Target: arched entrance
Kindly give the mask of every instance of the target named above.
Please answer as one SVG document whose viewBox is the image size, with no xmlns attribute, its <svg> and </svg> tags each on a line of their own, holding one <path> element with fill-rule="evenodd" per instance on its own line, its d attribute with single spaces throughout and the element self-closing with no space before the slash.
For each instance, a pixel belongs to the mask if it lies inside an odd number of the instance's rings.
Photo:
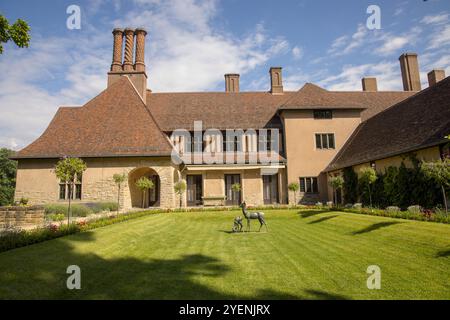
<svg viewBox="0 0 450 320">
<path fill-rule="evenodd" d="M 152 169 L 147 167 L 134 169 L 129 175 L 129 185 L 131 200 L 132 207 L 146 208 L 149 207 L 156 207 L 160 206 L 160 180 L 159 176 L 156 171 Z M 154 188 L 147 191 L 145 195 L 136 185 L 136 181 L 142 177 L 146 177 L 154 182 Z"/>
</svg>

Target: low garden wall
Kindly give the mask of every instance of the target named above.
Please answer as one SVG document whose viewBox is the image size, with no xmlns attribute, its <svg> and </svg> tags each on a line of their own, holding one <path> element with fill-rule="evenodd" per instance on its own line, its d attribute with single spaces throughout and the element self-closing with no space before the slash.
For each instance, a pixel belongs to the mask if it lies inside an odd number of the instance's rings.
<svg viewBox="0 0 450 320">
<path fill-rule="evenodd" d="M 30 227 L 43 224 L 45 219 L 44 208 L 43 206 L 8 206 L 6 207 L 0 207 L 0 229 L 11 227 L 17 227 L 21 228 Z"/>
</svg>

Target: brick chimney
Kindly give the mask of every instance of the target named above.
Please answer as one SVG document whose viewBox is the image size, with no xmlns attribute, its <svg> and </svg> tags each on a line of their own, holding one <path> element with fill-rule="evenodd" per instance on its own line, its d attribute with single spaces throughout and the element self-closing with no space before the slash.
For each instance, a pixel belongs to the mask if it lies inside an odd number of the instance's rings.
<svg viewBox="0 0 450 320">
<path fill-rule="evenodd" d="M 225 92 L 230 93 L 238 93 L 239 91 L 239 81 L 240 75 L 238 74 L 225 74 Z"/>
<path fill-rule="evenodd" d="M 442 69 L 434 69 L 428 73 L 428 79 L 429 85 L 430 87 L 434 85 L 445 78 L 445 71 Z"/>
<path fill-rule="evenodd" d="M 418 58 L 416 53 L 403 53 L 399 58 L 402 76 L 404 91 L 420 91 L 421 89 L 420 76 L 419 71 Z"/>
<path fill-rule="evenodd" d="M 378 91 L 377 84 L 377 79 L 374 77 L 366 77 L 362 78 L 362 87 L 363 91 L 370 91 L 374 92 Z"/>
<path fill-rule="evenodd" d="M 269 72 L 270 74 L 271 86 L 271 90 L 269 91 L 273 94 L 283 94 L 282 74 L 282 68 L 280 67 L 271 67 Z"/>
<path fill-rule="evenodd" d="M 139 28 L 135 30 L 130 28 L 124 30 L 116 28 L 113 32 L 114 41 L 113 46 L 113 59 L 110 72 L 108 72 L 108 87 L 124 75 L 128 76 L 144 102 L 146 102 L 147 88 L 147 79 L 145 63 L 145 38 L 147 34 L 146 30 Z M 124 52 L 123 62 L 122 60 L 122 52 Z M 124 44 L 123 38 L 125 38 L 125 46 Z"/>
</svg>

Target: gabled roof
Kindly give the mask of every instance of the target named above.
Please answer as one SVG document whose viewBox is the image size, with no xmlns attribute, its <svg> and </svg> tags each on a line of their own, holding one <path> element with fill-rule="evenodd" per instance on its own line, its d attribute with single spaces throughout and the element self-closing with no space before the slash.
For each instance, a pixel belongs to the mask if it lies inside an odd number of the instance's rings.
<svg viewBox="0 0 450 320">
<path fill-rule="evenodd" d="M 170 155 L 172 148 L 167 138 L 161 131 L 141 98 L 127 76 L 124 76 L 82 107 L 60 107 L 47 129 L 39 138 L 16 154 L 15 158 L 49 158 L 67 156 L 87 157 L 106 156 L 151 156 Z"/>
<path fill-rule="evenodd" d="M 361 124 L 356 130 L 325 171 L 329 171 L 388 157 L 432 146 L 438 145 L 447 141 L 444 137 L 450 133 L 450 77 L 447 78 L 374 116 Z"/>
<path fill-rule="evenodd" d="M 411 96 L 414 92 L 396 91 L 379 91 L 373 92 L 359 91 L 329 91 L 310 83 L 306 83 L 300 90 L 293 94 L 283 104 L 280 108 L 282 110 L 309 109 L 331 108 L 334 109 L 360 109 L 363 111 L 361 116 L 363 121 L 384 109 Z"/>
<path fill-rule="evenodd" d="M 236 93 L 214 92 L 182 93 L 149 93 L 147 95 L 147 104 L 151 112 L 163 131 L 172 131 L 176 129 L 180 129 L 193 130 L 194 121 L 202 121 L 204 129 L 209 128 L 220 129 L 259 129 L 264 127 L 274 116 L 282 103 L 294 93 L 292 92 L 286 92 L 282 95 L 273 95 L 268 92 L 244 92 Z"/>
</svg>

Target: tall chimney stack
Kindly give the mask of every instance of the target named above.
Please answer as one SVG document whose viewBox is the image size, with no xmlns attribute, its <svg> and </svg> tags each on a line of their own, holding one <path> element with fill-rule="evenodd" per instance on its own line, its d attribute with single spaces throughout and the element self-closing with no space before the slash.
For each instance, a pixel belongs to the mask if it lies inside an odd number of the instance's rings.
<svg viewBox="0 0 450 320">
<path fill-rule="evenodd" d="M 145 71 L 145 37 L 147 34 L 146 30 L 141 28 L 137 28 L 135 31 L 136 41 L 135 61 L 135 65 L 134 69 L 137 71 Z"/>
<path fill-rule="evenodd" d="M 124 29 L 125 41 L 126 39 L 125 48 L 124 58 L 123 69 L 125 71 L 131 71 L 134 69 L 133 66 L 133 61 L 134 41 L 134 30 L 129 28 Z"/>
<path fill-rule="evenodd" d="M 374 77 L 366 77 L 362 78 L 362 87 L 363 91 L 370 91 L 374 92 L 378 91 L 377 84 L 377 79 Z"/>
<path fill-rule="evenodd" d="M 239 91 L 239 81 L 240 75 L 238 74 L 225 74 L 225 91 L 228 93 L 238 93 Z"/>
<path fill-rule="evenodd" d="M 280 67 L 271 67 L 269 72 L 270 74 L 271 84 L 271 88 L 270 92 L 273 94 L 283 94 L 282 74 L 282 68 Z"/>
<path fill-rule="evenodd" d="M 147 33 L 146 30 L 139 28 L 135 30 L 127 27 L 125 30 L 119 29 L 114 29 L 113 33 L 114 37 L 113 52 L 113 61 L 111 66 L 111 70 L 108 74 L 108 87 L 123 76 L 127 76 L 131 81 L 133 85 L 145 103 L 147 94 L 147 79 L 145 63 L 145 37 Z M 123 38 L 125 38 L 125 45 L 123 62 L 122 63 Z"/>
<path fill-rule="evenodd" d="M 428 73 L 428 79 L 429 85 L 430 87 L 434 85 L 445 78 L 445 70 L 441 69 L 434 69 Z"/>
<path fill-rule="evenodd" d="M 402 76 L 404 91 L 420 91 L 421 89 L 420 76 L 419 71 L 418 58 L 416 53 L 403 53 L 399 58 Z"/>
<path fill-rule="evenodd" d="M 122 54 L 123 34 L 123 30 L 119 28 L 115 28 L 112 33 L 113 33 L 114 40 L 113 47 L 113 59 L 111 67 L 111 71 L 122 71 Z"/>
</svg>

